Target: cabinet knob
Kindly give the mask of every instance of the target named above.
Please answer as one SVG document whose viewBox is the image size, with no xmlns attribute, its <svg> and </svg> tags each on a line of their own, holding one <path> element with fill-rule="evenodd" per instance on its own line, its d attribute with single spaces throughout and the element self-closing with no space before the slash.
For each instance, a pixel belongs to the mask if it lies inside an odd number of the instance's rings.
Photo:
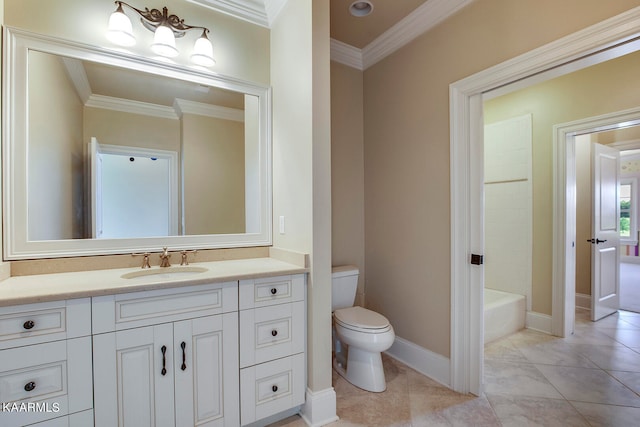
<svg viewBox="0 0 640 427">
<path fill-rule="evenodd" d="M 29 392 L 33 391 L 36 387 L 36 383 L 32 381 L 25 384 L 24 389 L 25 391 Z"/>
<path fill-rule="evenodd" d="M 278 389 L 277 385 L 273 385 L 272 388 L 272 390 L 274 393 L 278 391 Z"/>
<path fill-rule="evenodd" d="M 274 337 L 277 336 L 278 332 L 278 331 L 274 329 L 274 330 L 271 331 L 271 335 Z"/>
<path fill-rule="evenodd" d="M 29 320 L 25 322 L 24 321 L 23 328 L 27 330 L 28 330 L 32 329 L 35 325 L 35 322 L 33 320 Z"/>
<path fill-rule="evenodd" d="M 277 293 L 277 289 L 275 288 L 271 288 L 270 292 L 271 292 L 272 295 L 275 295 Z"/>
</svg>

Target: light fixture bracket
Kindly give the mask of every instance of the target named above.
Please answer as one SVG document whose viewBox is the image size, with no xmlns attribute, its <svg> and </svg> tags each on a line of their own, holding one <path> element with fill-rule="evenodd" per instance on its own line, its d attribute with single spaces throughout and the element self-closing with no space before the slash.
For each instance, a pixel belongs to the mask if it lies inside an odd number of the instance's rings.
<svg viewBox="0 0 640 427">
<path fill-rule="evenodd" d="M 203 30 L 205 34 L 210 32 L 208 28 L 201 26 L 193 26 L 185 24 L 184 20 L 174 14 L 169 14 L 167 7 L 163 7 L 162 12 L 158 9 L 152 9 L 146 8 L 143 10 L 138 9 L 122 1 L 114 1 L 121 9 L 123 5 L 134 11 L 140 16 L 140 20 L 143 26 L 151 32 L 155 32 L 160 25 L 164 25 L 170 28 L 177 39 L 184 36 L 188 30 L 195 29 Z"/>
</svg>

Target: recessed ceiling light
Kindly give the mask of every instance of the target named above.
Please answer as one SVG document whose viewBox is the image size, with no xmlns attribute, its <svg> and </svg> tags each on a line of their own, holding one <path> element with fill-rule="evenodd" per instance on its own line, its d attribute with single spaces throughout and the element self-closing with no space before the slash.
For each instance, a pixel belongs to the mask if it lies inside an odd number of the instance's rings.
<svg viewBox="0 0 640 427">
<path fill-rule="evenodd" d="M 350 5 L 349 10 L 352 15 L 357 17 L 361 17 L 369 15 L 373 10 L 373 4 L 369 1 L 355 1 Z"/>
</svg>

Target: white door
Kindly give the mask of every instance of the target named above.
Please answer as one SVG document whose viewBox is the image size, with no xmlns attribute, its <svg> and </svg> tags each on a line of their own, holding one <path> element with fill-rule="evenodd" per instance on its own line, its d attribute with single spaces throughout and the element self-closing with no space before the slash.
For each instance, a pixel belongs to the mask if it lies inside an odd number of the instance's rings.
<svg viewBox="0 0 640 427">
<path fill-rule="evenodd" d="M 593 143 L 592 155 L 593 191 L 592 233 L 592 282 L 591 286 L 592 300 L 591 320 L 596 321 L 617 311 L 619 307 L 619 187 L 620 152 L 613 148 Z"/>
<path fill-rule="evenodd" d="M 96 138 L 92 137 L 89 144 L 90 168 L 91 168 L 90 175 L 91 182 L 90 185 L 90 196 L 91 204 L 90 208 L 91 214 L 91 238 L 100 238 L 102 235 L 102 164 L 103 160 L 101 147 Z"/>
</svg>

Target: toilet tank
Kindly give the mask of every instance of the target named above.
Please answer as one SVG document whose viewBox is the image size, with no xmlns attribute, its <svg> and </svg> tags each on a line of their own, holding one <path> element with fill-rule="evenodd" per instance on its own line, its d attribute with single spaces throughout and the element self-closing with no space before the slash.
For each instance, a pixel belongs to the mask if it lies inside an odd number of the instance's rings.
<svg viewBox="0 0 640 427">
<path fill-rule="evenodd" d="M 358 267 L 351 265 L 345 266 L 332 267 L 332 311 L 353 306 L 356 294 L 359 272 Z"/>
</svg>

